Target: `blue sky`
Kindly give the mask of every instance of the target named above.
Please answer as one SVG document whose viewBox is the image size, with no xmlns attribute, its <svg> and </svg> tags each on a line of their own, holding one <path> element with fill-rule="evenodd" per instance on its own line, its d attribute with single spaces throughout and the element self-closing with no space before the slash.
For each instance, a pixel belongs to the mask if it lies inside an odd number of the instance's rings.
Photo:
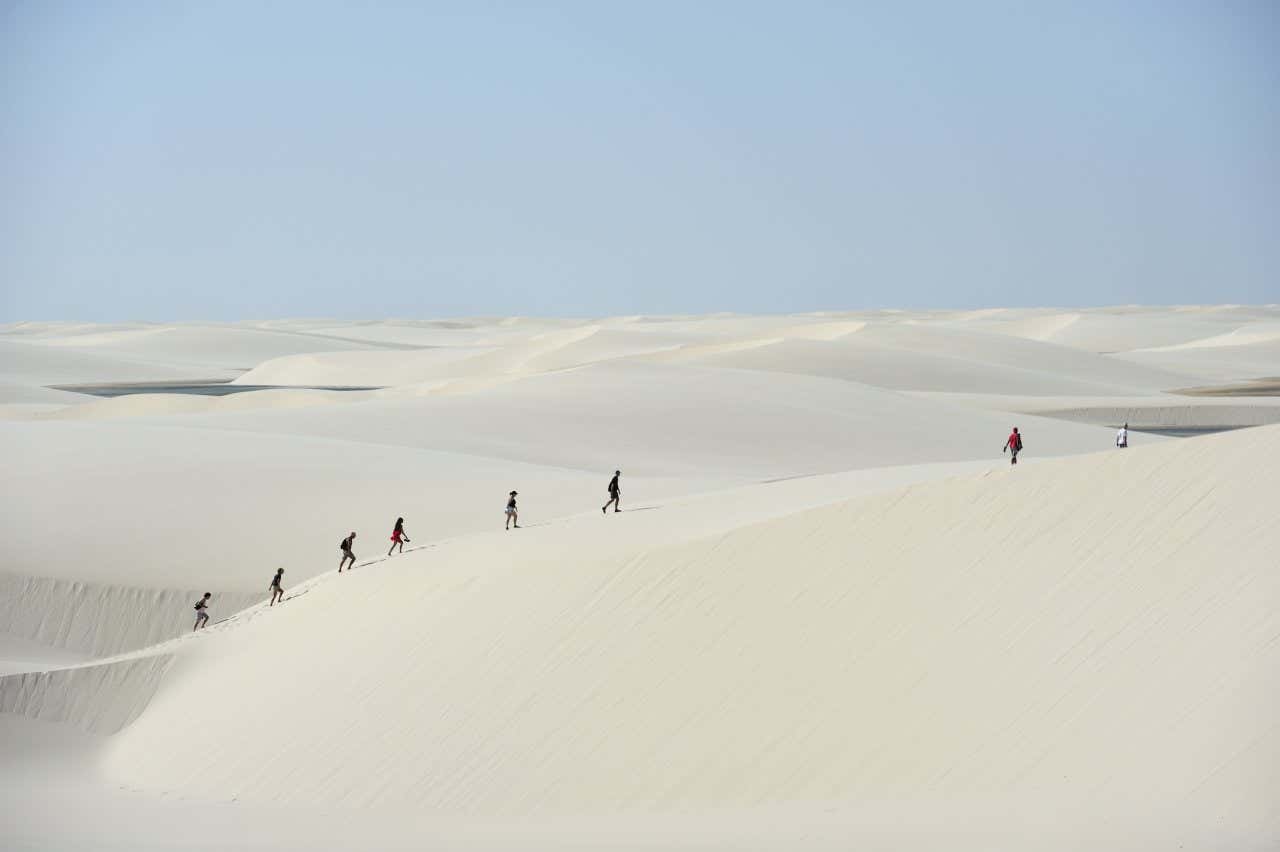
<svg viewBox="0 0 1280 852">
<path fill-rule="evenodd" d="M 679 312 L 1280 301 L 1280 5 L 1274 2 L 976 3 L 493 3 L 437 4 L 0 2 L 0 320 L 239 319 L 292 316 L 409 317 L 480 314 L 594 315 Z"/>
</svg>

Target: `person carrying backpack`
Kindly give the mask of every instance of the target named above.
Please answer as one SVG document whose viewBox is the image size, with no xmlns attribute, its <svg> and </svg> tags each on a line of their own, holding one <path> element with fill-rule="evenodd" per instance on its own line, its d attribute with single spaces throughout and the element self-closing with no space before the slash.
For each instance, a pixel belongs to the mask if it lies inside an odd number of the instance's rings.
<svg viewBox="0 0 1280 852">
<path fill-rule="evenodd" d="M 193 606 L 197 614 L 193 631 L 200 629 L 206 625 L 209 618 L 208 607 L 211 597 L 211 593 L 206 592 L 200 600 Z"/>
<path fill-rule="evenodd" d="M 268 590 L 272 593 L 271 601 L 269 606 L 273 606 L 277 600 L 281 600 L 283 596 L 282 577 L 285 569 L 281 566 L 277 571 L 272 580 Z"/>
<path fill-rule="evenodd" d="M 1128 435 L 1127 422 L 1118 431 L 1116 437 L 1116 448 L 1127 448 L 1127 441 Z"/>
<path fill-rule="evenodd" d="M 614 475 L 608 485 L 608 492 L 610 496 L 610 500 L 602 507 L 602 514 L 606 513 L 609 506 L 613 504 L 615 513 L 620 511 L 620 490 L 619 483 L 620 471 L 616 470 Z"/>
<path fill-rule="evenodd" d="M 1023 446 L 1021 436 L 1017 427 L 1015 425 L 1002 450 L 1002 454 L 1006 450 L 1011 451 L 1011 464 L 1016 465 L 1018 453 L 1022 450 Z"/>
<path fill-rule="evenodd" d="M 340 544 L 340 548 L 342 555 L 338 572 L 341 573 L 345 564 L 350 561 L 349 570 L 354 568 L 355 561 L 355 557 L 352 549 L 354 540 L 356 537 L 356 532 L 352 531 L 348 537 L 342 540 Z"/>
</svg>

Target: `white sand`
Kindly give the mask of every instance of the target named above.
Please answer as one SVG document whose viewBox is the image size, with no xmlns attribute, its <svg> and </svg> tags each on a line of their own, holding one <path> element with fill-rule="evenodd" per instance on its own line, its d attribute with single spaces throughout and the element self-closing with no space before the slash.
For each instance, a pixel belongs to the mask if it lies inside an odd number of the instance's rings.
<svg viewBox="0 0 1280 852">
<path fill-rule="evenodd" d="M 1276 308 L 1204 307 L 686 317 L 348 322 L 321 320 L 182 326 L 27 324 L 0 329 L 0 508 L 7 556 L 0 583 L 0 786 L 18 819 L 0 820 L 0 847 L 37 849 L 660 848 L 1273 848 L 1280 840 L 1278 580 L 1280 425 L 1183 440 L 1136 434 L 1130 451 L 1111 448 L 1114 425 L 1207 428 L 1277 423 L 1276 398 L 1172 396 L 1170 390 L 1280 376 Z M 277 389 L 215 398 L 153 393 L 105 400 L 47 389 L 52 384 L 216 379 L 248 384 L 382 387 L 361 393 Z M 601 518 L 605 480 L 622 466 L 625 512 Z M 336 577 L 337 540 L 355 528 L 361 567 Z M 215 592 L 212 627 L 191 635 L 191 604 L 202 590 Z M 1016 422 L 1028 447 L 1016 470 L 997 451 Z M 504 533 L 500 506 L 517 487 L 525 529 Z M 286 566 L 286 604 L 262 606 L 274 567 Z M 413 543 L 386 560 L 391 522 L 402 514 Z"/>
</svg>

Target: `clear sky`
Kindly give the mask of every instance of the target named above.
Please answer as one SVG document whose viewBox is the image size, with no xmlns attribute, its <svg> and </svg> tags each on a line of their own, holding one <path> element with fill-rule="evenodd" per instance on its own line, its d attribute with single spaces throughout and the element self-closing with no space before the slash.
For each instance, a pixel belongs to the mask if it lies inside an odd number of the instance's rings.
<svg viewBox="0 0 1280 852">
<path fill-rule="evenodd" d="M 333 316 L 371 318 L 488 314 L 595 315 L 718 311 L 773 312 L 829 309 L 1280 301 L 1280 2 L 1204 2 L 625 3 L 21 2 L 0 1 L 0 319 L 150 320 Z"/>
</svg>

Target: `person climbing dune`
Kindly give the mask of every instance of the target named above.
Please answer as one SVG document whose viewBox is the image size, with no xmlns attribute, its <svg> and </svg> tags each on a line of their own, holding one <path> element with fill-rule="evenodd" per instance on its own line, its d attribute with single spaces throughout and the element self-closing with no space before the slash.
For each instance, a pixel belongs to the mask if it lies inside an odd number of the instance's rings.
<svg viewBox="0 0 1280 852">
<path fill-rule="evenodd" d="M 620 470 L 615 470 L 615 473 L 608 485 L 607 489 L 610 499 L 602 508 L 602 514 L 605 514 L 610 505 L 614 505 L 614 512 L 620 511 L 620 489 L 619 484 Z"/>
<path fill-rule="evenodd" d="M 203 627 L 207 624 L 209 618 L 208 607 L 211 597 L 211 593 L 206 592 L 203 596 L 194 606 L 197 614 L 193 632 Z"/>
<path fill-rule="evenodd" d="M 1001 452 L 1010 451 L 1011 455 L 1011 464 L 1017 465 L 1017 456 L 1023 447 L 1022 438 L 1017 427 L 1015 425 Z"/>
<path fill-rule="evenodd" d="M 402 554 L 403 550 L 403 543 L 410 541 L 403 529 L 404 523 L 404 519 L 401 517 L 396 520 L 394 529 L 390 539 L 392 543 L 387 555 L 390 556 L 398 545 Z"/>
<path fill-rule="evenodd" d="M 520 528 L 518 523 L 517 496 L 517 491 L 514 490 L 509 493 L 509 499 L 507 503 L 505 511 L 506 519 L 506 525 L 505 529 L 516 528 Z"/>
<path fill-rule="evenodd" d="M 353 544 L 356 537 L 356 532 L 352 531 L 347 538 L 343 539 L 340 544 L 340 548 L 342 555 L 338 572 L 341 573 L 349 559 L 350 565 L 348 571 L 354 568 L 355 560 L 355 556 L 353 552 Z"/>
<path fill-rule="evenodd" d="M 282 577 L 285 569 L 282 567 L 278 569 L 271 582 L 269 588 L 272 594 L 271 601 L 269 606 L 273 606 L 277 600 L 281 600 L 283 596 Z"/>
</svg>

